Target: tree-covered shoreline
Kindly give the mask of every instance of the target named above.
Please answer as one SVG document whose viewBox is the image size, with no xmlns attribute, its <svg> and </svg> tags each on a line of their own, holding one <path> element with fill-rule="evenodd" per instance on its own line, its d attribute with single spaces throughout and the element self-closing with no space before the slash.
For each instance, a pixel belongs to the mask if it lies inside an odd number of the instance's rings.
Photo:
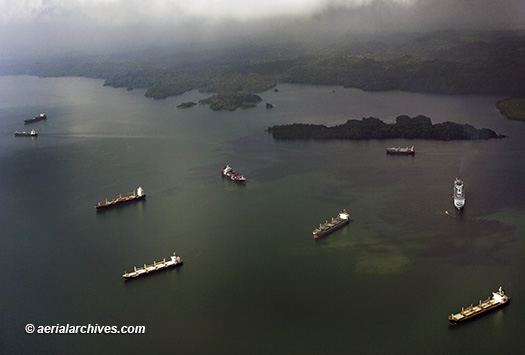
<svg viewBox="0 0 525 355">
<path fill-rule="evenodd" d="M 431 119 L 422 115 L 411 117 L 404 115 L 396 117 L 396 122 L 392 124 L 388 124 L 377 118 L 371 117 L 360 120 L 352 119 L 341 125 L 329 127 L 324 125 L 310 124 L 302 124 L 298 123 L 286 125 L 275 125 L 267 129 L 274 139 L 350 139 L 355 140 L 378 139 L 419 139 L 442 140 L 446 141 L 455 140 L 470 140 L 506 138 L 506 137 L 486 128 L 478 129 L 468 124 L 460 124 L 452 122 L 447 122 L 432 124 Z"/>
<path fill-rule="evenodd" d="M 502 115 L 511 120 L 518 120 L 525 121 L 525 98 L 518 99 L 514 98 L 512 99 L 502 100 L 496 103 L 498 109 Z"/>
<path fill-rule="evenodd" d="M 509 97 L 525 97 L 525 81 L 515 79 L 525 77 L 525 31 L 493 31 L 477 32 L 447 31 L 417 34 L 380 35 L 365 37 L 344 37 L 316 44 L 294 43 L 252 42 L 205 51 L 145 51 L 121 57 L 73 56 L 44 60 L 28 60 L 0 64 L 0 75 L 34 75 L 43 77 L 78 76 L 104 79 L 106 86 L 129 88 L 144 88 L 146 97 L 158 99 L 179 95 L 192 90 L 215 94 L 234 93 L 260 93 L 275 87 L 277 83 L 294 83 L 318 85 L 338 85 L 370 91 L 398 90 L 412 92 L 451 94 L 499 95 Z"/>
</svg>

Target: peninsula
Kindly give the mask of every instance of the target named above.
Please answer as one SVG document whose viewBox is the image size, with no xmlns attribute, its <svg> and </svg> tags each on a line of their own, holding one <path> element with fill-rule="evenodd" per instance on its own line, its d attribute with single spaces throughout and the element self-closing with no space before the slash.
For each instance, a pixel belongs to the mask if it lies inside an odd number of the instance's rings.
<svg viewBox="0 0 525 355">
<path fill-rule="evenodd" d="M 177 105 L 177 108 L 181 109 L 185 108 L 189 108 L 194 106 L 197 105 L 195 102 L 182 102 L 181 104 Z"/>
<path fill-rule="evenodd" d="M 352 119 L 341 125 L 329 127 L 324 125 L 306 124 L 276 125 L 268 128 L 267 131 L 272 135 L 274 139 L 351 139 L 355 140 L 372 139 L 392 139 L 396 138 L 442 140 L 446 141 L 453 140 L 472 140 L 502 138 L 507 137 L 486 128 L 478 129 L 468 124 L 460 124 L 452 122 L 447 122 L 432 124 L 431 119 L 425 116 L 421 115 L 414 117 L 403 115 L 396 118 L 396 122 L 392 124 L 388 124 L 377 118 L 371 117 L 359 120 Z"/>
<path fill-rule="evenodd" d="M 83 53 L 71 56 L 55 57 L 51 60 L 44 60 L 33 55 L 26 59 L 1 62 L 0 75 L 34 75 L 42 77 L 79 76 L 104 79 L 106 86 L 131 89 L 144 87 L 146 98 L 162 99 L 195 90 L 205 93 L 227 95 L 209 99 L 211 109 L 228 110 L 244 107 L 252 107 L 256 102 L 234 101 L 225 96 L 263 93 L 274 89 L 278 83 L 340 86 L 368 91 L 385 91 L 394 90 L 451 95 L 463 94 L 500 96 L 507 98 L 525 98 L 525 81 L 515 79 L 525 77 L 525 62 L 522 57 L 525 50 L 525 30 L 493 31 L 455 31 L 418 32 L 375 35 L 346 35 L 332 39 L 304 42 L 274 41 L 261 41 L 253 38 L 208 50 L 199 49 L 153 48 L 142 51 L 134 51 L 121 56 L 87 56 Z"/>
<path fill-rule="evenodd" d="M 502 115 L 511 120 L 518 120 L 525 121 L 525 98 L 517 98 L 515 99 L 510 99 L 499 101 L 496 105 Z"/>
</svg>

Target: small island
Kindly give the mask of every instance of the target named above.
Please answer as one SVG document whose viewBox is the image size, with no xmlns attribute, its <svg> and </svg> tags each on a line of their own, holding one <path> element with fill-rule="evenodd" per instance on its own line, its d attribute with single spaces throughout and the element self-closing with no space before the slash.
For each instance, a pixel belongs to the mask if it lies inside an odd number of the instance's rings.
<svg viewBox="0 0 525 355">
<path fill-rule="evenodd" d="M 525 98 L 517 98 L 513 99 L 509 99 L 500 101 L 495 104 L 502 115 L 511 120 L 518 120 L 525 121 Z"/>
<path fill-rule="evenodd" d="M 243 109 L 256 107 L 256 104 L 262 101 L 261 97 L 257 95 L 248 93 L 226 92 L 217 94 L 205 99 L 199 100 L 199 104 L 208 104 L 213 111 L 219 111 L 224 110 L 233 111 L 239 108 Z"/>
<path fill-rule="evenodd" d="M 432 124 L 431 119 L 425 116 L 421 115 L 414 117 L 403 115 L 396 118 L 396 122 L 392 124 L 388 124 L 377 118 L 371 117 L 360 120 L 352 119 L 341 125 L 330 127 L 324 125 L 308 124 L 303 124 L 279 125 L 268 127 L 267 131 L 272 135 L 274 139 L 352 139 L 356 140 L 373 139 L 421 139 L 442 140 L 446 141 L 453 140 L 473 140 L 502 138 L 506 137 L 486 128 L 478 129 L 468 124 L 460 124 L 452 122 L 448 122 Z"/>
<path fill-rule="evenodd" d="M 180 109 L 194 107 L 192 106 L 198 105 L 194 102 L 184 102 L 182 103 L 177 106 L 176 107 Z"/>
</svg>

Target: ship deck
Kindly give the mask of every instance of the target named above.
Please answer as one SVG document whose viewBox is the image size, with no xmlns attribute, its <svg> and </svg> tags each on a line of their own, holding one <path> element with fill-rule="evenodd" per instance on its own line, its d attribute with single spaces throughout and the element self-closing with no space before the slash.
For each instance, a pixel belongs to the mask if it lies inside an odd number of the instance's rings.
<svg viewBox="0 0 525 355">
<path fill-rule="evenodd" d="M 128 202 L 132 202 L 132 201 L 145 199 L 146 195 L 145 194 L 141 195 L 137 195 L 133 196 L 133 195 L 125 197 L 118 198 L 110 201 L 104 202 L 106 201 L 98 202 L 95 206 L 96 209 L 101 209 L 118 205 Z"/>
<path fill-rule="evenodd" d="M 482 301 L 479 305 L 473 306 L 472 305 L 458 313 L 454 314 L 450 316 L 450 320 L 456 321 L 458 322 L 467 319 L 484 312 L 502 304 L 492 299 L 487 299 L 489 300 Z"/>
<path fill-rule="evenodd" d="M 321 232 L 332 229 L 333 227 L 338 226 L 342 224 L 346 224 L 347 221 L 339 218 L 338 218 L 331 222 L 327 222 L 322 225 L 314 230 L 314 232 Z"/>
<path fill-rule="evenodd" d="M 135 277 L 152 272 L 178 265 L 178 264 L 182 264 L 182 260 L 178 262 L 170 260 L 165 262 L 162 261 L 158 262 L 153 263 L 155 264 L 145 265 L 145 267 L 137 268 L 136 271 L 130 272 L 125 274 L 124 276 L 127 277 Z"/>
</svg>

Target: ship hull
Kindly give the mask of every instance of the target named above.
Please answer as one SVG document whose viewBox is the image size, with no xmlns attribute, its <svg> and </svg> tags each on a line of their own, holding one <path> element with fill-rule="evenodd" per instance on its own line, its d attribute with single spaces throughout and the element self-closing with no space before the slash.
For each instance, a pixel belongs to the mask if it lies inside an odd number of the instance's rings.
<svg viewBox="0 0 525 355">
<path fill-rule="evenodd" d="M 129 197 L 121 200 L 117 200 L 109 202 L 106 204 L 98 204 L 94 206 L 98 210 L 103 210 L 112 207 L 120 205 L 145 199 L 147 195 L 143 195 L 134 197 Z"/>
<path fill-rule="evenodd" d="M 245 178 L 244 180 L 242 180 L 236 179 L 230 176 L 223 174 L 222 173 L 222 177 L 231 181 L 236 182 L 241 184 L 246 182 Z"/>
<path fill-rule="evenodd" d="M 386 153 L 390 155 L 415 155 L 415 152 L 410 151 L 408 152 L 392 151 L 388 151 L 388 149 Z"/>
<path fill-rule="evenodd" d="M 480 309 L 479 311 L 475 311 L 471 314 L 464 317 L 458 320 L 454 319 L 453 320 L 450 316 L 448 319 L 450 325 L 453 326 L 457 326 L 466 323 L 475 318 L 477 318 L 483 315 L 488 313 L 493 310 L 501 308 L 509 304 L 510 302 L 510 298 L 504 303 L 497 303 L 492 305 L 488 305 L 484 307 L 476 306 L 476 307 Z"/>
<path fill-rule="evenodd" d="M 463 209 L 465 203 L 464 200 L 454 199 L 454 205 L 456 209 L 461 210 Z"/>
<path fill-rule="evenodd" d="M 47 116 L 39 116 L 29 119 L 24 120 L 24 124 L 28 124 L 36 122 L 47 119 Z"/>
<path fill-rule="evenodd" d="M 315 234 L 314 235 L 314 239 L 318 239 L 326 236 L 340 229 L 349 223 L 349 220 L 345 220 L 327 230 L 319 232 Z"/>
</svg>

